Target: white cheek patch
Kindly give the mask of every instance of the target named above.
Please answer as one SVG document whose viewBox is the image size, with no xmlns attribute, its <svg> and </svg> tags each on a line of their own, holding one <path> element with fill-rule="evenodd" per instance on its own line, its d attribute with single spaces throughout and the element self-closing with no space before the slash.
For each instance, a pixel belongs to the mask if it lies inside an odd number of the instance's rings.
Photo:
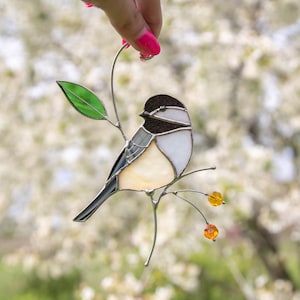
<svg viewBox="0 0 300 300">
<path fill-rule="evenodd" d="M 192 152 L 193 143 L 192 142 L 192 135 L 191 130 L 180 130 L 178 131 L 163 135 L 157 137 L 157 143 L 160 149 L 168 158 L 173 164 L 175 169 L 178 177 L 183 172 L 187 165 L 190 159 Z"/>
<path fill-rule="evenodd" d="M 166 119 L 184 123 L 188 125 L 192 124 L 191 123 L 189 116 L 186 110 L 179 109 L 167 108 L 166 110 L 157 112 L 155 115 L 156 116 Z"/>
</svg>

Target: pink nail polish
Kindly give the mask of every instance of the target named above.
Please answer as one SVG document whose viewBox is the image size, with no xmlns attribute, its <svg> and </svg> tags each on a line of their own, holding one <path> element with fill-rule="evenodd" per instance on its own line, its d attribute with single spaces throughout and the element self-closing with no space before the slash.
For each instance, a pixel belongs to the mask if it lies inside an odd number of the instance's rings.
<svg viewBox="0 0 300 300">
<path fill-rule="evenodd" d="M 93 4 L 89 2 L 85 2 L 86 7 L 88 7 L 89 8 L 95 6 Z"/>
<path fill-rule="evenodd" d="M 158 55 L 160 52 L 160 46 L 156 38 L 152 33 L 150 30 L 146 29 L 142 35 L 136 40 L 136 44 L 140 47 L 142 51 L 141 52 L 143 56 L 156 55 Z"/>
<path fill-rule="evenodd" d="M 130 47 L 130 44 L 124 39 L 122 39 L 122 45 L 123 45 L 127 44 L 126 49 Z"/>
</svg>

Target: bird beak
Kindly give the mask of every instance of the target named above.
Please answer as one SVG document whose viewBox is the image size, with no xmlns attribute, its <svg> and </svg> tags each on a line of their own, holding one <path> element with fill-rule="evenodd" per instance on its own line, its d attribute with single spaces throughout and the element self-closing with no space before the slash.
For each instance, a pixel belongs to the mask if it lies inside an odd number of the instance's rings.
<svg viewBox="0 0 300 300">
<path fill-rule="evenodd" d="M 144 111 L 138 115 L 140 116 L 145 119 L 145 118 L 149 117 L 149 112 L 145 111 Z"/>
</svg>

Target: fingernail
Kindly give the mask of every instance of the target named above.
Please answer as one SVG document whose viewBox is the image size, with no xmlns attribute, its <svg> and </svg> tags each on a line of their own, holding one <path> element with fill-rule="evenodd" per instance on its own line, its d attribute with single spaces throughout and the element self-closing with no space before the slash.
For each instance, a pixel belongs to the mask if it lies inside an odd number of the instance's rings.
<svg viewBox="0 0 300 300">
<path fill-rule="evenodd" d="M 89 2 L 85 2 L 86 7 L 88 7 L 89 8 L 95 6 L 93 4 Z"/>
<path fill-rule="evenodd" d="M 122 45 L 123 45 L 127 44 L 126 48 L 125 46 L 126 49 L 130 47 L 130 44 L 124 39 L 122 39 Z"/>
<path fill-rule="evenodd" d="M 158 55 L 160 52 L 160 47 L 159 43 L 156 38 L 150 30 L 146 29 L 144 33 L 136 40 L 136 44 L 141 48 L 141 56 L 148 57 L 146 56 L 153 55 Z"/>
</svg>

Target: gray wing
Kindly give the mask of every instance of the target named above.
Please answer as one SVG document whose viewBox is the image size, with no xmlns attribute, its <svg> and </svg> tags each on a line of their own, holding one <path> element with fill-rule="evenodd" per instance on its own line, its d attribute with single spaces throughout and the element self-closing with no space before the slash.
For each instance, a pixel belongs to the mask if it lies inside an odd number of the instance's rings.
<svg viewBox="0 0 300 300">
<path fill-rule="evenodd" d="M 81 222 L 85 221 L 92 216 L 99 207 L 113 194 L 118 191 L 117 174 L 118 176 L 119 172 L 131 163 L 141 155 L 153 140 L 154 136 L 145 130 L 144 127 L 140 127 L 136 133 L 130 141 L 125 146 L 123 150 L 116 161 L 110 173 L 106 183 L 102 190 L 98 194 L 91 203 L 78 214 L 74 219 L 74 221 Z"/>
<path fill-rule="evenodd" d="M 127 166 L 130 164 L 142 154 L 149 145 L 155 136 L 153 135 L 144 129 L 144 127 L 140 127 L 136 133 L 131 140 L 127 143 L 119 156 L 116 161 L 108 177 L 108 180 L 116 175 Z"/>
</svg>

